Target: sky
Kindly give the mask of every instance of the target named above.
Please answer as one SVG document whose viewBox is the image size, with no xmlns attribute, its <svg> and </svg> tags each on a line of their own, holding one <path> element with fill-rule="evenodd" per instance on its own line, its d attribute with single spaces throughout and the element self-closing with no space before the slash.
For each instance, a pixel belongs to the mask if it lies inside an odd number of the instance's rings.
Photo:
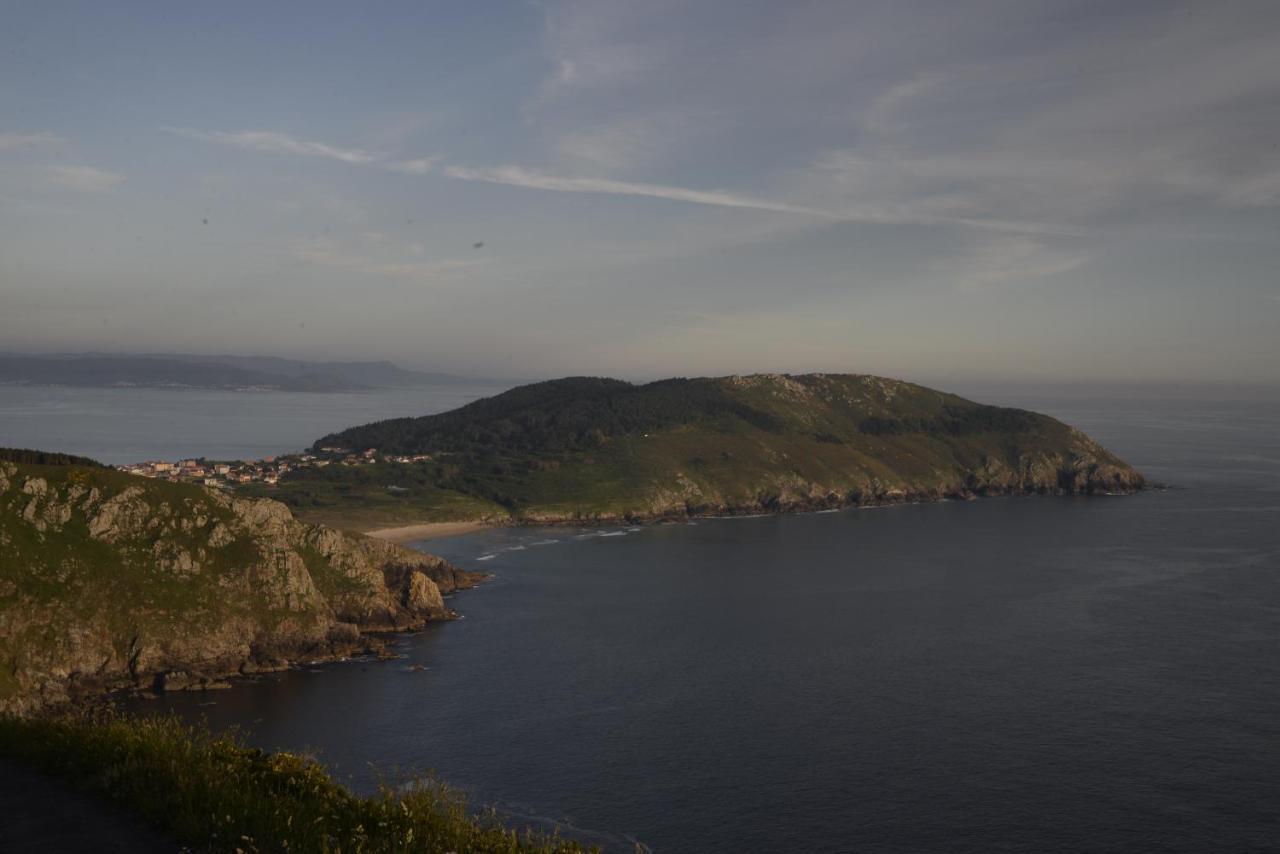
<svg viewBox="0 0 1280 854">
<path fill-rule="evenodd" d="M 0 9 L 0 351 L 223 352 L 314 358 L 391 359 L 413 368 L 492 376 L 612 375 L 630 378 L 779 371 L 863 371 L 928 381 L 967 380 L 1280 383 L 1280 10 L 1278 2 L 807 2 L 803 0 L 282 3 L 7 2 Z"/>
</svg>

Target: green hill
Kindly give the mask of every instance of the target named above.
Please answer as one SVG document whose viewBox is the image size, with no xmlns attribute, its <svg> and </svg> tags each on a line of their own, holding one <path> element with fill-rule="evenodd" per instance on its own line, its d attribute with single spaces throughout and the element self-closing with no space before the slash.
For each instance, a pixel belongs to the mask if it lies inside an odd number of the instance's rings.
<svg viewBox="0 0 1280 854">
<path fill-rule="evenodd" d="M 422 462 L 329 467 L 295 472 L 273 493 L 302 513 L 356 524 L 456 518 L 538 521 L 650 519 L 695 515 L 827 508 L 845 505 L 1000 494 L 1126 492 L 1142 487 L 1142 476 L 1081 432 L 1047 416 L 1022 410 L 988 406 L 910 383 L 872 376 L 809 374 L 663 380 L 641 385 L 600 378 L 573 378 L 527 385 L 440 415 L 388 420 L 353 428 L 319 439 L 315 448 L 376 449 L 383 454 L 432 456 Z"/>
<path fill-rule="evenodd" d="M 76 458 L 30 451 L 0 450 L 0 712 L 32 712 L 114 688 L 173 689 L 217 686 L 225 676 L 281 668 L 294 661 L 337 657 L 378 646 L 366 633 L 415 629 L 430 620 L 450 618 L 441 594 L 473 584 L 478 577 L 454 568 L 443 560 L 378 541 L 299 522 L 278 502 L 229 496 L 203 487 L 135 477 Z"/>
</svg>

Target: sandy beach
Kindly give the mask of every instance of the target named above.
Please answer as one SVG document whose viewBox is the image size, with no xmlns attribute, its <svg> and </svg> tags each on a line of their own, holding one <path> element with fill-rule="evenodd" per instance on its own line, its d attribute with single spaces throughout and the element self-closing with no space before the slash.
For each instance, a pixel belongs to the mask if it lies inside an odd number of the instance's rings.
<svg viewBox="0 0 1280 854">
<path fill-rule="evenodd" d="M 490 527 L 492 523 L 480 522 L 462 521 L 460 522 L 442 522 L 424 523 L 365 531 L 366 535 L 399 544 L 417 541 L 434 539 L 451 536 L 457 536 Z"/>
</svg>

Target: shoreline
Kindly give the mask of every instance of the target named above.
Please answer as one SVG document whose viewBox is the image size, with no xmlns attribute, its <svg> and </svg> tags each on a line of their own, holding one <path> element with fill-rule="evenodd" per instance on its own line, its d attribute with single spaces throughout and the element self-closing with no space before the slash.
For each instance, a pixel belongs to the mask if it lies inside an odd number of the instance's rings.
<svg viewBox="0 0 1280 854">
<path fill-rule="evenodd" d="M 1159 491 L 1170 487 L 1164 484 L 1144 482 L 1138 486 L 1114 490 L 1080 491 L 1064 489 L 1044 489 L 1014 488 L 976 492 L 964 490 L 951 491 L 927 490 L 886 494 L 853 501 L 796 501 L 778 505 L 772 508 L 737 506 L 708 507 L 704 512 L 656 513 L 650 515 L 531 517 L 502 520 L 474 520 L 421 523 L 361 531 L 364 535 L 400 545 L 408 543 L 457 536 L 497 527 L 535 528 L 540 527 L 603 527 L 621 525 L 647 526 L 715 519 L 738 519 L 835 512 L 852 509 L 872 509 L 906 505 L 938 503 L 950 501 L 970 501 L 993 498 L 1058 496 L 1101 497 L 1125 497 L 1147 491 Z"/>
<path fill-rule="evenodd" d="M 431 522 L 376 529 L 361 532 L 367 536 L 400 545 L 413 542 L 430 540 L 461 535 L 492 527 L 495 523 L 480 521 L 454 521 L 450 522 Z"/>
</svg>

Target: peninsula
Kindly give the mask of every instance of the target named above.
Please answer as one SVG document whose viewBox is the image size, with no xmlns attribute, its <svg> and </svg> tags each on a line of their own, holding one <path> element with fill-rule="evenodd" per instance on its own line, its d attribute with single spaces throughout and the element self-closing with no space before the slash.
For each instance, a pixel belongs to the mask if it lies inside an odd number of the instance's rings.
<svg viewBox="0 0 1280 854">
<path fill-rule="evenodd" d="M 1081 431 L 1035 412 L 985 405 L 911 383 L 868 375 L 826 374 L 764 375 L 668 380 L 642 384 L 599 378 L 569 378 L 522 386 L 442 414 L 375 422 L 322 437 L 309 450 L 310 464 L 293 467 L 271 484 L 247 484 L 250 493 L 280 499 L 302 518 L 369 530 L 427 522 L 458 521 L 529 524 L 657 520 L 709 515 L 813 510 L 847 506 L 997 495 L 1127 493 L 1144 487 L 1143 476 Z"/>
</svg>

